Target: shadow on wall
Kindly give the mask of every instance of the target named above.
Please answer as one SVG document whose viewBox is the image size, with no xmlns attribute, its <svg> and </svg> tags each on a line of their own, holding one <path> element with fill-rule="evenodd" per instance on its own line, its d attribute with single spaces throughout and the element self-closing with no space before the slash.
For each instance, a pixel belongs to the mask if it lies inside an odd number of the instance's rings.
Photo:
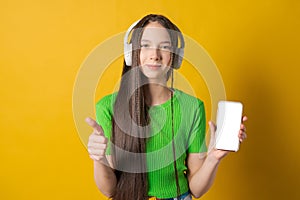
<svg viewBox="0 0 300 200">
<path fill-rule="evenodd" d="M 245 113 L 249 118 L 247 125 L 248 138 L 245 144 L 243 155 L 241 158 L 241 166 L 244 170 L 243 178 L 246 183 L 247 192 L 246 196 L 254 198 L 258 200 L 275 199 L 291 199 L 295 198 L 297 190 L 296 188 L 299 183 L 299 179 L 295 175 L 298 163 L 294 163 L 291 158 L 299 156 L 294 152 L 290 152 L 287 137 L 291 137 L 288 122 L 289 111 L 286 110 L 286 106 L 285 94 L 281 92 L 278 87 L 280 78 L 281 73 L 271 73 L 268 69 L 270 64 L 262 60 L 256 62 L 252 60 L 248 62 L 243 62 L 244 68 L 243 74 L 246 75 L 237 82 L 242 84 L 243 91 L 242 100 L 245 104 Z M 248 66 L 244 63 L 252 63 Z"/>
</svg>

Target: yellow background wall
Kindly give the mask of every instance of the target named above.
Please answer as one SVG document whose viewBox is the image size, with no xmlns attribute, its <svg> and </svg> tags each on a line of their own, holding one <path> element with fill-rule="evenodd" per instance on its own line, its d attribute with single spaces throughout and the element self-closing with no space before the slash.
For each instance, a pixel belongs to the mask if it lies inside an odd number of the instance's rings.
<svg viewBox="0 0 300 200">
<path fill-rule="evenodd" d="M 299 199 L 300 174 L 299 145 L 300 136 L 299 132 L 300 90 L 298 79 L 300 68 L 300 0 L 259 0 L 229 1 L 215 0 L 209 1 L 197 0 L 193 1 L 163 0 L 146 1 L 142 0 L 129 1 L 115 0 L 85 0 L 19 1 L 1 1 L 0 12 L 0 82 L 1 86 L 0 113 L 0 199 L 59 199 L 63 200 L 68 199 L 104 199 L 96 188 L 93 179 L 93 166 L 75 128 L 72 111 L 72 91 L 76 76 L 82 62 L 94 47 L 112 35 L 125 31 L 130 23 L 149 13 L 160 13 L 166 15 L 178 25 L 184 33 L 193 38 L 207 50 L 217 65 L 223 78 L 228 98 L 242 101 L 245 106 L 244 113 L 248 115 L 247 129 L 249 137 L 238 153 L 229 155 L 221 164 L 213 187 L 202 199 L 242 200 L 289 199 Z"/>
</svg>

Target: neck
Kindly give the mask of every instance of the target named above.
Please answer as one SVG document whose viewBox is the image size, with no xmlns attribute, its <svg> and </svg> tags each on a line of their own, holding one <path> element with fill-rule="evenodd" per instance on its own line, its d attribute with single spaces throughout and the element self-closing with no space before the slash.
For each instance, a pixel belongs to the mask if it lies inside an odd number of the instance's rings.
<svg viewBox="0 0 300 200">
<path fill-rule="evenodd" d="M 154 83 L 147 85 L 145 88 L 145 98 L 146 104 L 150 106 L 159 105 L 164 103 L 171 98 L 172 93 L 170 89 L 167 86 L 158 84 L 152 84 Z"/>
</svg>

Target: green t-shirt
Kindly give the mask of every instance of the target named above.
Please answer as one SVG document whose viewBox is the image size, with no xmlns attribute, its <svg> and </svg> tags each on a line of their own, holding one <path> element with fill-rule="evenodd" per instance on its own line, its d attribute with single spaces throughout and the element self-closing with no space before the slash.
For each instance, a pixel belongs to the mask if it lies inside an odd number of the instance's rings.
<svg viewBox="0 0 300 200">
<path fill-rule="evenodd" d="M 146 148 L 146 152 L 148 176 L 148 195 L 160 198 L 169 198 L 177 196 L 177 191 L 173 160 L 172 139 L 172 121 L 171 100 L 169 100 L 160 105 L 150 107 L 149 111 L 150 119 L 150 135 L 147 139 Z M 173 113 L 174 135 L 176 161 L 177 167 L 180 190 L 181 195 L 189 190 L 188 185 L 188 181 L 186 175 L 187 168 L 185 162 L 188 153 L 197 153 L 206 151 L 205 137 L 206 123 L 204 105 L 202 101 L 181 91 L 176 89 L 174 93 L 173 106 Z M 103 129 L 105 136 L 110 139 L 111 138 L 113 106 L 117 93 L 116 93 L 103 97 L 96 105 L 96 119 Z M 110 155 L 110 144 L 106 150 L 106 154 Z"/>
</svg>

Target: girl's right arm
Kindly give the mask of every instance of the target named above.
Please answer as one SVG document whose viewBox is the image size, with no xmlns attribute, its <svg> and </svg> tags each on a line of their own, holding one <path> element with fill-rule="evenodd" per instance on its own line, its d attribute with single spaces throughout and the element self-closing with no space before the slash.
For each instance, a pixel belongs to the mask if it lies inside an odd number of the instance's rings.
<svg viewBox="0 0 300 200">
<path fill-rule="evenodd" d="M 96 184 L 98 188 L 105 196 L 110 197 L 112 196 L 116 187 L 117 181 L 114 171 L 110 166 L 108 163 L 110 163 L 106 160 L 110 158 L 105 158 L 105 161 L 104 159 L 100 160 L 94 160 L 94 177 Z"/>
<path fill-rule="evenodd" d="M 108 139 L 105 137 L 103 131 L 101 127 L 97 122 L 90 118 L 87 118 L 86 121 L 94 130 L 92 134 L 89 136 L 88 147 L 88 151 L 90 156 L 94 161 L 94 176 L 96 184 L 98 188 L 105 196 L 110 197 L 112 196 L 116 187 L 117 181 L 114 171 L 112 167 L 111 156 L 106 156 L 105 153 L 107 146 Z"/>
</svg>

